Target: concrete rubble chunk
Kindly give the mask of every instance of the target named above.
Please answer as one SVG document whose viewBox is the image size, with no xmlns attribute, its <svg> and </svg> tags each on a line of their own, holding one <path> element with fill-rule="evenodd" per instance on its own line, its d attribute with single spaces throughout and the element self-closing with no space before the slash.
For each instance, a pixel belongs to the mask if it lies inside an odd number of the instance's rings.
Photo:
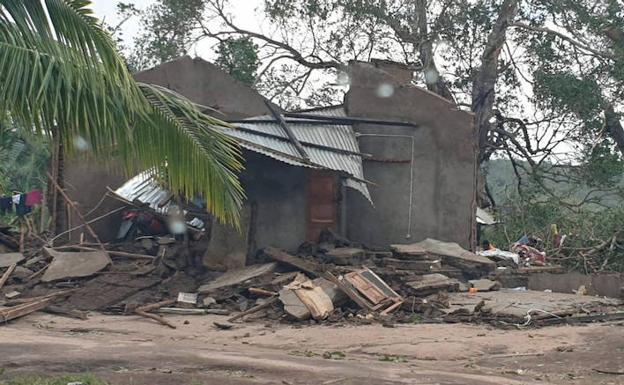
<svg viewBox="0 0 624 385">
<path fill-rule="evenodd" d="M 111 262 L 109 255 L 103 251 L 62 252 L 49 248 L 44 248 L 45 253 L 52 257 L 53 259 L 40 280 L 47 282 L 72 278 L 88 277 L 106 268 Z"/>
<path fill-rule="evenodd" d="M 449 278 L 442 274 L 435 273 L 433 274 L 424 275 L 416 280 L 405 283 L 415 291 L 431 291 L 448 290 L 457 291 L 459 288 L 459 281 Z"/>
<path fill-rule="evenodd" d="M 486 257 L 480 256 L 464 249 L 456 243 L 450 242 L 445 242 L 428 238 L 420 242 L 416 243 L 410 246 L 423 248 L 429 254 L 440 256 L 443 263 L 471 272 L 477 271 L 490 271 L 496 269 L 496 263 Z"/>
<path fill-rule="evenodd" d="M 203 293 L 209 292 L 220 288 L 237 285 L 254 278 L 271 273 L 275 270 L 277 264 L 273 262 L 274 263 L 260 264 L 247 266 L 243 268 L 230 270 L 217 278 L 199 287 L 198 292 Z"/>
<path fill-rule="evenodd" d="M 501 286 L 500 282 L 487 279 L 480 279 L 476 280 L 470 280 L 469 282 L 471 286 L 479 291 L 495 291 L 500 290 Z"/>
<path fill-rule="evenodd" d="M 2 253 L 4 254 L 0 254 L 0 268 L 5 268 L 17 263 L 21 262 L 25 258 L 23 254 L 21 253 Z"/>
</svg>

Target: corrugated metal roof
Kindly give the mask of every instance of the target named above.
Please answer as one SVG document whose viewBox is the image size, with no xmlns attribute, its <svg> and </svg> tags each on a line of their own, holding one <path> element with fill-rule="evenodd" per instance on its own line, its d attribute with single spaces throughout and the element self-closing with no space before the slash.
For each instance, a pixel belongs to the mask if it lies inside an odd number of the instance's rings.
<svg viewBox="0 0 624 385">
<path fill-rule="evenodd" d="M 143 203 L 148 204 L 150 208 L 165 215 L 172 204 L 171 200 L 172 194 L 168 191 L 159 186 L 153 178 L 148 172 L 144 172 L 137 175 L 126 182 L 115 191 L 116 194 L 131 202 L 137 200 Z"/>
<path fill-rule="evenodd" d="M 344 173 L 351 177 L 344 184 L 359 191 L 372 203 L 371 197 L 364 179 L 361 157 L 302 144 L 310 158 L 310 162 L 305 162 L 278 123 L 268 122 L 266 123 L 240 123 L 236 125 L 250 130 L 225 129 L 225 133 L 237 139 L 242 147 L 294 166 L 317 168 L 324 168 Z M 299 141 L 359 153 L 359 147 L 352 126 L 348 125 L 322 124 L 306 124 L 304 119 L 297 119 L 289 118 L 289 126 Z M 169 207 L 176 204 L 170 200 L 171 193 L 159 186 L 147 172 L 138 175 L 129 180 L 114 192 L 128 201 L 138 200 L 148 205 L 157 212 L 166 213 Z M 320 109 L 301 113 L 308 114 L 330 116 L 338 118 L 346 117 L 344 109 L 340 106 L 324 109 Z M 254 120 L 275 120 L 272 116 L 268 115 L 250 118 Z M 286 140 L 264 136 L 260 134 L 269 134 Z M 297 120 L 303 123 L 291 122 Z"/>
<path fill-rule="evenodd" d="M 352 152 L 361 152 L 352 125 L 320 124 L 308 124 L 305 119 L 289 118 L 288 125 L 296 138 L 300 141 L 310 158 L 308 163 L 302 159 L 297 149 L 288 139 L 287 135 L 277 122 L 258 122 L 258 120 L 275 120 L 272 116 L 267 115 L 250 118 L 254 123 L 238 123 L 237 126 L 247 129 L 245 131 L 234 129 L 227 129 L 226 134 L 238 139 L 242 147 L 252 151 L 257 152 L 288 164 L 305 167 L 324 168 L 345 173 L 357 179 L 346 184 L 360 191 L 370 202 L 371 198 L 367 186 L 360 180 L 364 180 L 361 156 L 342 153 L 307 145 L 309 143 Z M 337 117 L 346 117 L 346 113 L 341 106 L 301 113 Z M 285 139 L 283 140 L 272 137 L 268 137 L 261 134 L 267 134 Z"/>
</svg>

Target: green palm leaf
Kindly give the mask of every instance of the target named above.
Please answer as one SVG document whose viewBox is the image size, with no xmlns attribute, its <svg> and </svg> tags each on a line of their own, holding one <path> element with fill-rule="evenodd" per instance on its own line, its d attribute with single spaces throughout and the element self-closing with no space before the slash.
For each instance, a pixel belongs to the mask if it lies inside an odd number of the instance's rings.
<svg viewBox="0 0 624 385">
<path fill-rule="evenodd" d="M 205 198 L 209 210 L 219 219 L 228 223 L 236 224 L 243 195 L 237 176 L 242 167 L 239 149 L 234 141 L 224 135 L 220 129 L 225 123 L 201 113 L 195 105 L 181 96 L 159 87 L 136 83 L 133 79 L 110 37 L 102 28 L 89 7 L 90 0 L 0 0 L 0 114 L 7 114 L 21 126 L 31 128 L 34 134 L 48 136 L 55 132 L 60 135 L 67 151 L 72 152 L 71 140 L 80 136 L 88 141 L 96 155 L 106 157 L 114 151 L 120 154 L 128 172 L 151 170 L 165 176 L 168 187 L 188 197 L 199 194 Z"/>
</svg>

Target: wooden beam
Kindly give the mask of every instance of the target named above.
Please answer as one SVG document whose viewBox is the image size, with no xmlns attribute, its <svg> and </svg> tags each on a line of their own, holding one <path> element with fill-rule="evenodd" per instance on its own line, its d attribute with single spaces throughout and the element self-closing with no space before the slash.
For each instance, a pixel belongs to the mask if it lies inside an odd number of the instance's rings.
<svg viewBox="0 0 624 385">
<path fill-rule="evenodd" d="M 295 147 L 299 153 L 302 158 L 306 160 L 310 160 L 309 156 L 286 122 L 283 117 L 268 100 L 265 100 L 265 104 L 271 113 L 278 122 L 280 126 L 284 131 L 289 138 L 291 142 Z"/>
<path fill-rule="evenodd" d="M 14 264 L 10 265 L 0 279 L 0 289 L 2 288 L 9 278 L 15 269 L 17 265 L 15 262 Z"/>
</svg>

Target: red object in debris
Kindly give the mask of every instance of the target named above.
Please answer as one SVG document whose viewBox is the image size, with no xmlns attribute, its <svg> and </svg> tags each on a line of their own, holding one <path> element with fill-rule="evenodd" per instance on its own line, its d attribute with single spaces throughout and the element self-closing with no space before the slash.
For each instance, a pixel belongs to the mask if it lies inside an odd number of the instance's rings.
<svg viewBox="0 0 624 385">
<path fill-rule="evenodd" d="M 512 251 L 517 253 L 521 256 L 528 259 L 530 263 L 539 266 L 545 266 L 545 252 L 542 252 L 533 247 L 518 243 L 512 244 Z"/>
<path fill-rule="evenodd" d="M 34 190 L 30 192 L 29 191 L 26 195 L 25 204 L 27 206 L 32 206 L 36 205 L 41 204 L 42 200 L 42 191 L 40 190 Z"/>
</svg>

